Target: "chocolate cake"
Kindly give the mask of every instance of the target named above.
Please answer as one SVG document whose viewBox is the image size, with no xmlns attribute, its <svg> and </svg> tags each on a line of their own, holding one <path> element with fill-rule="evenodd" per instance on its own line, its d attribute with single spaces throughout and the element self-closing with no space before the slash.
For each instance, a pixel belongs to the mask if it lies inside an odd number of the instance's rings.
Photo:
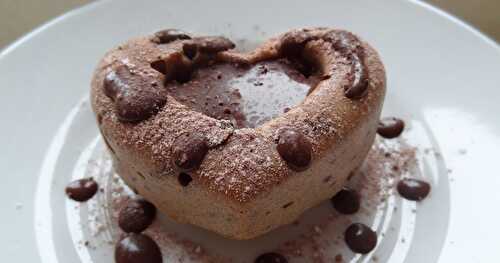
<svg viewBox="0 0 500 263">
<path fill-rule="evenodd" d="M 282 225 L 291 223 L 304 211 L 333 196 L 341 190 L 350 173 L 361 165 L 374 140 L 385 93 L 385 72 L 381 60 L 374 49 L 350 32 L 329 28 L 309 28 L 290 31 L 270 39 L 248 54 L 232 51 L 236 44 L 223 36 L 194 36 L 178 30 L 163 30 L 152 35 L 133 39 L 109 51 L 97 66 L 91 85 L 91 101 L 102 136 L 112 156 L 115 169 L 128 185 L 157 207 L 159 211 L 180 222 L 193 224 L 233 239 L 248 239 L 256 237 Z"/>
</svg>

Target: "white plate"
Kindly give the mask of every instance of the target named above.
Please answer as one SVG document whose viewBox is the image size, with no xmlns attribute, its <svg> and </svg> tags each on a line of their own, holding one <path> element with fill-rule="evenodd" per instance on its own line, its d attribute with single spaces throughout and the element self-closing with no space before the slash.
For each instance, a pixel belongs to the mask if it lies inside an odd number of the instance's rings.
<svg viewBox="0 0 500 263">
<path fill-rule="evenodd" d="M 122 1 L 101 1 L 69 13 L 41 27 L 4 50 L 0 55 L 0 110 L 3 115 L 0 133 L 2 185 L 3 214 L 0 219 L 2 262 L 112 262 L 112 245 L 105 242 L 111 238 L 107 230 L 94 237 L 95 225 L 87 224 L 88 214 L 106 217 L 107 210 L 98 209 L 110 194 L 100 194 L 95 200 L 76 209 L 64 194 L 64 186 L 73 177 L 80 177 L 97 167 L 97 174 L 108 173 L 109 164 L 105 162 L 93 118 L 86 100 L 91 75 L 96 63 L 106 50 L 131 37 L 170 27 L 206 34 L 223 34 L 235 39 L 245 39 L 256 42 L 291 28 L 307 26 L 334 26 L 356 32 L 378 49 L 387 68 L 389 86 L 383 115 L 401 116 L 411 124 L 403 138 L 422 149 L 431 147 L 438 155 L 419 154 L 418 173 L 433 183 L 431 197 L 417 205 L 392 195 L 386 208 L 375 209 L 366 219 L 380 232 L 387 231 L 375 251 L 364 258 L 347 253 L 341 243 L 323 253 L 333 255 L 341 252 L 349 262 L 367 262 L 375 257 L 382 262 L 497 262 L 500 257 L 498 246 L 500 213 L 497 207 L 500 202 L 500 179 L 497 168 L 500 145 L 500 48 L 492 41 L 456 19 L 434 8 L 419 2 L 390 0 L 380 1 L 297 1 L 293 0 L 269 1 L 145 1 L 126 0 Z M 160 222 L 165 228 L 202 245 L 204 249 L 227 253 L 235 262 L 251 262 L 256 253 L 273 249 L 281 240 L 280 234 L 295 235 L 309 226 L 314 226 L 329 207 L 325 204 L 306 214 L 304 221 L 312 224 L 290 231 L 285 228 L 256 241 L 242 242 L 228 241 L 193 227 L 176 225 L 161 216 Z M 312 254 L 305 257 L 290 262 L 314 261 Z M 93 249 L 77 243 L 89 239 Z M 179 255 L 167 255 L 174 263 Z M 398 206 L 397 212 L 390 212 L 391 206 Z"/>
</svg>

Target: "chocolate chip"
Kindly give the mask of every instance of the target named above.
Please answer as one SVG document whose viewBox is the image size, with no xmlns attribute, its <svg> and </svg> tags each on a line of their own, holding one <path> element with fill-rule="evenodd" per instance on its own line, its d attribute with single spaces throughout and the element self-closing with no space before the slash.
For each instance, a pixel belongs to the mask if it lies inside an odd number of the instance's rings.
<svg viewBox="0 0 500 263">
<path fill-rule="evenodd" d="M 356 190 L 345 187 L 339 191 L 331 200 L 332 204 L 337 211 L 342 214 L 353 214 L 357 212 L 360 208 L 360 196 L 358 192 Z"/>
<path fill-rule="evenodd" d="M 419 180 L 410 178 L 406 178 L 399 181 L 397 185 L 397 189 L 400 195 L 406 199 L 414 201 L 420 201 L 424 199 L 429 194 L 430 190 L 431 187 L 429 183 Z"/>
<path fill-rule="evenodd" d="M 311 161 L 312 146 L 309 140 L 299 131 L 293 128 L 284 128 L 279 131 L 277 150 L 280 155 L 285 161 L 288 164 L 290 168 L 296 171 L 302 171 L 306 169 L 309 165 Z"/>
<path fill-rule="evenodd" d="M 345 96 L 351 99 L 359 99 L 363 97 L 367 94 L 369 83 L 368 71 L 364 62 L 364 49 L 360 40 L 353 34 L 349 32 L 336 30 L 332 30 L 323 38 L 327 41 L 330 42 L 335 50 L 341 53 L 341 55 L 347 59 L 351 66 L 351 70 L 348 76 L 350 83 L 345 88 Z"/>
<path fill-rule="evenodd" d="M 86 178 L 77 180 L 71 182 L 66 186 L 65 191 L 68 197 L 74 200 L 79 202 L 83 202 L 88 200 L 94 196 L 98 189 L 98 184 L 92 179 L 94 178 Z"/>
<path fill-rule="evenodd" d="M 180 173 L 178 177 L 178 181 L 181 186 L 185 187 L 189 185 L 192 180 L 192 178 L 189 174 L 185 173 Z"/>
<path fill-rule="evenodd" d="M 118 94 L 122 92 L 122 89 L 126 89 L 125 85 L 122 84 L 119 77 L 117 72 L 124 73 L 121 71 L 125 71 L 128 70 L 125 65 L 121 65 L 114 70 L 107 73 L 104 79 L 103 84 L 103 90 L 106 96 L 113 100 L 113 102 L 116 98 Z"/>
<path fill-rule="evenodd" d="M 181 83 L 186 83 L 191 79 L 191 75 L 193 70 L 193 63 L 185 56 L 181 53 L 175 53 L 170 56 L 168 62 L 168 66 L 170 70 L 167 71 L 165 76 L 166 80 L 175 80 Z"/>
<path fill-rule="evenodd" d="M 197 54 L 198 52 L 198 47 L 197 43 L 193 42 L 188 42 L 183 45 L 183 52 L 185 56 L 192 60 Z"/>
<path fill-rule="evenodd" d="M 134 122 L 144 120 L 157 113 L 162 105 L 165 103 L 165 98 L 158 98 L 156 93 L 153 92 L 143 91 L 142 94 L 137 96 L 138 97 L 124 96 L 118 97 L 116 104 L 117 116 L 121 121 Z"/>
<path fill-rule="evenodd" d="M 150 65 L 152 68 L 161 73 L 164 75 L 168 74 L 167 73 L 167 66 L 165 61 L 160 59 L 160 60 L 153 61 Z"/>
<path fill-rule="evenodd" d="M 174 142 L 172 151 L 173 155 L 174 164 L 178 167 L 185 170 L 191 170 L 196 168 L 200 165 L 204 158 L 208 150 L 206 139 L 202 136 L 196 133 L 192 134 L 185 134 L 178 137 Z"/>
<path fill-rule="evenodd" d="M 128 233 L 130 232 L 139 233 L 143 231 L 150 226 L 154 219 L 156 215 L 156 209 L 154 205 L 146 200 L 142 198 L 133 198 L 128 201 L 124 207 L 120 210 L 118 218 L 118 222 L 119 226 L 124 232 Z"/>
<path fill-rule="evenodd" d="M 352 78 L 350 85 L 346 86 L 344 93 L 347 98 L 354 99 L 359 99 L 365 96 L 367 93 L 369 85 L 368 76 L 368 71 L 367 71 L 363 61 L 359 57 L 357 54 L 352 54 L 351 65 L 352 68 L 350 77 Z"/>
<path fill-rule="evenodd" d="M 133 122 L 146 119 L 157 113 L 162 106 L 166 103 L 166 91 L 163 91 L 161 88 L 150 85 L 157 80 L 149 76 L 138 73 L 134 73 L 125 65 L 120 65 L 106 75 L 104 81 L 104 92 L 115 104 L 116 114 L 121 121 L 128 121 Z"/>
<path fill-rule="evenodd" d="M 160 249 L 154 240 L 147 236 L 142 234 L 131 233 L 119 240 L 115 248 L 115 263 L 163 263 L 162 255 Z"/>
<path fill-rule="evenodd" d="M 191 37 L 186 33 L 180 30 L 174 29 L 165 29 L 167 30 L 162 30 L 155 33 L 152 41 L 158 44 L 166 44 L 171 42 L 177 40 L 191 39 Z"/>
<path fill-rule="evenodd" d="M 353 252 L 362 254 L 366 254 L 372 251 L 376 247 L 377 243 L 377 234 L 367 226 L 363 224 L 359 223 L 355 223 L 350 225 L 347 229 L 344 234 L 344 238 L 347 245 Z"/>
<path fill-rule="evenodd" d="M 286 263 L 288 262 L 284 256 L 280 254 L 272 252 L 268 253 L 266 253 L 259 256 L 255 261 L 255 263 Z"/>
<path fill-rule="evenodd" d="M 208 37 L 203 37 L 193 38 L 192 42 L 196 44 L 198 48 L 199 51 L 205 53 L 217 53 L 223 51 L 224 51 L 235 48 L 235 44 L 233 42 L 226 38 L 221 36 L 212 36 Z"/>
<path fill-rule="evenodd" d="M 181 83 L 187 82 L 191 79 L 191 75 L 193 70 L 193 64 L 190 59 L 192 59 L 196 54 L 190 54 L 194 56 L 193 57 L 189 57 L 184 54 L 178 52 L 172 54 L 165 58 L 156 60 L 151 63 L 150 66 L 157 71 L 165 75 L 165 81 L 175 80 Z"/>
<path fill-rule="evenodd" d="M 382 119 L 381 119 L 378 124 L 377 131 L 378 134 L 383 137 L 389 139 L 397 137 L 403 132 L 405 125 L 404 121 L 400 119 L 393 117 L 387 117 Z"/>
</svg>

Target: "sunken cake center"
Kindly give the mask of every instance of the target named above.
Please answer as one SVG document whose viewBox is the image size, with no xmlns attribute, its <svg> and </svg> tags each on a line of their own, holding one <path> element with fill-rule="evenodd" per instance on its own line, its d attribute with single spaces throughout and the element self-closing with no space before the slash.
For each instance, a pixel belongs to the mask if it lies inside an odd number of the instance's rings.
<svg viewBox="0 0 500 263">
<path fill-rule="evenodd" d="M 217 64 L 195 70 L 188 82 L 182 83 L 173 81 L 166 84 L 167 92 L 180 102 L 194 110 L 205 114 L 213 118 L 230 120 L 236 128 L 254 128 L 286 112 L 292 107 L 301 103 L 311 88 L 317 83 L 313 76 L 307 77 L 299 71 L 298 67 L 294 65 L 287 59 L 281 59 L 270 61 L 263 61 L 250 66 L 237 66 L 227 63 Z"/>
</svg>

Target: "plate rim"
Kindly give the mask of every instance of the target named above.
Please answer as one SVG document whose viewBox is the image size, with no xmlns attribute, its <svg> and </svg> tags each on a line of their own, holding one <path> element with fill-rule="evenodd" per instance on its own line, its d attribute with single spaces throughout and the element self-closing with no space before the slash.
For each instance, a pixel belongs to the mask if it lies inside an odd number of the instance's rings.
<svg viewBox="0 0 500 263">
<path fill-rule="evenodd" d="M 100 0 L 98 1 L 83 5 L 54 18 L 39 26 L 10 44 L 3 49 L 0 49 L 0 63 L 2 63 L 7 57 L 13 53 L 17 54 L 18 49 L 21 51 L 31 42 L 44 33 L 55 26 L 59 26 L 63 23 L 67 23 L 69 19 L 73 18 L 76 16 L 91 12 L 96 9 L 101 8 L 105 5 L 110 3 L 114 0 Z M 476 43 L 485 43 L 492 47 L 492 55 L 495 59 L 500 58 L 496 56 L 500 54 L 500 47 L 498 43 L 472 26 L 440 9 L 429 4 L 415 0 L 405 0 L 405 3 L 408 3 L 410 7 L 417 9 L 422 7 L 421 11 L 429 12 L 430 15 L 436 15 L 440 18 L 444 18 L 443 21 L 451 21 L 450 26 L 461 30 L 466 29 L 463 33 L 471 32 L 474 36 L 470 35 L 472 39 L 476 39 L 476 35 L 480 40 Z M 56 126 L 59 127 L 60 123 Z M 47 147 L 44 152 L 49 148 Z"/>
</svg>

